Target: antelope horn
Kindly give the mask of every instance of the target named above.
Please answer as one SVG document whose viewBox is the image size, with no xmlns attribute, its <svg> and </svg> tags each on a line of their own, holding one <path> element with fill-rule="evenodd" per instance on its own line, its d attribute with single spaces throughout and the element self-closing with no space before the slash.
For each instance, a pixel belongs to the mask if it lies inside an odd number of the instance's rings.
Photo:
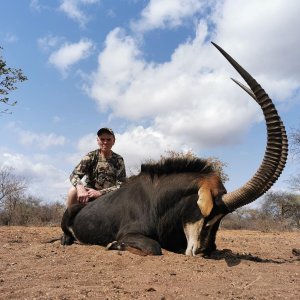
<svg viewBox="0 0 300 300">
<path fill-rule="evenodd" d="M 260 166 L 252 178 L 241 187 L 234 191 L 224 195 L 221 199 L 229 211 L 232 211 L 254 201 L 268 190 L 273 185 L 280 175 L 285 166 L 287 158 L 288 146 L 287 138 L 284 126 L 272 101 L 267 94 L 251 75 L 244 69 L 229 55 L 220 47 L 214 43 L 212 43 L 230 63 L 244 79 L 249 86 L 251 90 L 236 81 L 235 82 L 245 90 L 260 106 L 263 112 L 265 118 L 267 129 L 267 144 L 263 160 Z"/>
<path fill-rule="evenodd" d="M 283 171 L 288 154 L 288 141 L 286 132 L 282 120 L 281 122 L 282 144 L 282 153 L 278 167 L 274 174 L 272 178 L 266 186 L 259 197 L 265 193 L 273 184 L 279 177 Z M 231 79 L 245 91 L 257 102 L 257 99 L 255 95 L 252 91 L 252 90 L 247 87 L 238 81 L 232 78 Z"/>
</svg>

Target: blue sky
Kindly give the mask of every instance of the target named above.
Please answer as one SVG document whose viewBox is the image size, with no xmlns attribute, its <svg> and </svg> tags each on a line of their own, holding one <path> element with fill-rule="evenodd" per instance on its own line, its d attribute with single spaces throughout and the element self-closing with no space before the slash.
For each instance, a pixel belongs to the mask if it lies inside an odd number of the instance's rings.
<svg viewBox="0 0 300 300">
<path fill-rule="evenodd" d="M 149 158 L 157 159 L 169 150 L 182 151 L 191 150 L 201 157 L 215 156 L 228 164 L 226 170 L 231 180 L 225 184 L 229 192 L 237 188 L 253 175 L 260 163 L 265 149 L 266 134 L 261 111 L 250 97 L 231 81 L 230 77 L 240 80 L 239 76 L 212 45 L 211 41 L 218 43 L 254 76 L 266 90 L 275 103 L 288 131 L 299 126 L 300 33 L 299 1 L 295 0 L 234 0 L 212 1 L 190 0 L 59 0 L 55 1 L 37 0 L 0 0 L 0 44 L 3 48 L 2 55 L 9 66 L 23 69 L 28 78 L 10 97 L 18 101 L 18 105 L 12 109 L 12 115 L 0 115 L 0 166 L 12 166 L 17 174 L 27 178 L 31 193 L 48 201 L 61 201 L 70 185 L 68 176 L 84 154 L 96 148 L 96 131 L 104 125 L 113 128 L 116 134 L 115 151 L 124 157 L 129 175 L 138 171 L 141 162 Z M 273 188 L 279 190 L 287 188 L 286 180 L 299 169 L 295 161 L 289 159 L 286 169 Z"/>
</svg>

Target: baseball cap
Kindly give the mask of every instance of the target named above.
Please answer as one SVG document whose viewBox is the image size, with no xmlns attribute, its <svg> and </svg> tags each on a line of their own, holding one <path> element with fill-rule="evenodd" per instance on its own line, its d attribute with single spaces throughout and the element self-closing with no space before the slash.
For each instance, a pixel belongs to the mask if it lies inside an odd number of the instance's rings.
<svg viewBox="0 0 300 300">
<path fill-rule="evenodd" d="M 103 133 L 107 133 L 113 135 L 114 139 L 115 137 L 113 130 L 109 128 L 105 127 L 100 129 L 97 131 L 97 136 L 101 135 Z"/>
</svg>

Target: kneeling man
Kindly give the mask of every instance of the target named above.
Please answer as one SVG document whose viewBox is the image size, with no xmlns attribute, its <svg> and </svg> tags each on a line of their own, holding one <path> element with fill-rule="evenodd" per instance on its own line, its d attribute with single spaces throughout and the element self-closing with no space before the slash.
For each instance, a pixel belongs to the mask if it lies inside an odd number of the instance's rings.
<svg viewBox="0 0 300 300">
<path fill-rule="evenodd" d="M 70 180 L 73 186 L 69 191 L 67 201 L 67 207 L 77 203 L 86 203 L 99 197 L 120 187 L 126 178 L 126 174 L 124 160 L 119 154 L 115 153 L 111 150 L 115 142 L 115 136 L 113 131 L 109 128 L 100 128 L 97 133 L 97 141 L 99 149 L 89 152 L 74 169 L 70 176 Z M 85 176 L 85 186 L 81 180 Z"/>
</svg>

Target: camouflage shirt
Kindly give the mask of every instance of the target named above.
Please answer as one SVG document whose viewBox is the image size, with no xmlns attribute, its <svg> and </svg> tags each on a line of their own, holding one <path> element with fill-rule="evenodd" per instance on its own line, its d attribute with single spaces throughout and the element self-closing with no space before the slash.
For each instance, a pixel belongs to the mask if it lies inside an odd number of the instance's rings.
<svg viewBox="0 0 300 300">
<path fill-rule="evenodd" d="M 101 190 L 102 194 L 109 192 L 118 188 L 124 182 L 126 178 L 126 174 L 124 162 L 123 158 L 119 155 L 113 152 L 110 158 L 103 158 L 100 154 L 100 150 L 95 150 L 88 153 L 74 169 L 70 176 L 70 180 L 72 184 L 76 187 L 77 184 L 83 184 L 81 180 L 85 175 L 86 186 L 97 190 Z"/>
</svg>

